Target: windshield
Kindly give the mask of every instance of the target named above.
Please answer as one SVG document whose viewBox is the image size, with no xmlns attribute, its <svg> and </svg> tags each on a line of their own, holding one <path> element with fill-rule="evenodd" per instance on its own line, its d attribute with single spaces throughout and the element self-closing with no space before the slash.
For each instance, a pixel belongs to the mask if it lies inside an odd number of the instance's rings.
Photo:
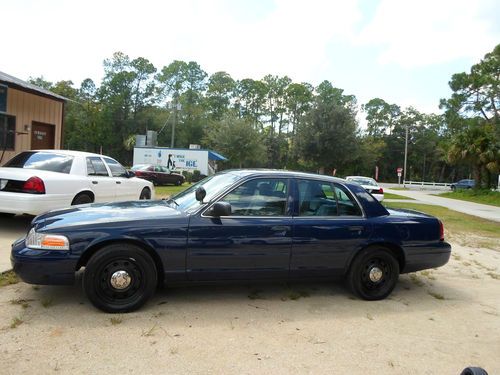
<svg viewBox="0 0 500 375">
<path fill-rule="evenodd" d="M 135 165 L 130 169 L 133 171 L 135 171 L 140 170 L 140 171 L 144 170 L 148 170 L 151 166 L 148 164 L 137 164 L 139 165 Z"/>
<path fill-rule="evenodd" d="M 27 152 L 22 152 L 14 157 L 3 166 L 5 167 L 30 169 L 51 171 L 69 174 L 71 169 L 72 164 L 74 157 L 67 155 L 49 152 L 36 152 L 31 151 Z"/>
<path fill-rule="evenodd" d="M 206 192 L 206 196 L 203 201 L 207 203 L 217 194 L 238 180 L 240 177 L 236 175 L 227 173 L 223 173 L 207 177 L 184 191 L 172 197 L 168 202 L 172 201 L 174 202 L 173 207 L 183 211 L 191 211 L 196 209 L 200 206 L 200 202 L 195 199 L 195 190 L 202 185 Z"/>
<path fill-rule="evenodd" d="M 361 185 L 377 186 L 377 185 L 376 181 L 370 178 L 349 178 L 350 181 L 353 181 Z"/>
</svg>

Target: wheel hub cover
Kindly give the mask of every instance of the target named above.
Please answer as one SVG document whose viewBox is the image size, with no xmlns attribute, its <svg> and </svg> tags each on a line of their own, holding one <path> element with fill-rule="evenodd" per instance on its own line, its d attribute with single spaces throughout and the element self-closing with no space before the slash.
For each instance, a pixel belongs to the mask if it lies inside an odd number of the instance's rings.
<svg viewBox="0 0 500 375">
<path fill-rule="evenodd" d="M 126 288 L 130 285 L 131 281 L 131 277 L 130 276 L 127 272 L 123 270 L 118 270 L 120 271 L 117 271 L 112 274 L 110 282 L 112 287 L 116 289 L 121 290 Z"/>
<path fill-rule="evenodd" d="M 377 267 L 374 267 L 370 269 L 369 275 L 370 281 L 371 281 L 375 283 L 380 282 L 383 276 L 383 273 L 381 269 Z"/>
</svg>

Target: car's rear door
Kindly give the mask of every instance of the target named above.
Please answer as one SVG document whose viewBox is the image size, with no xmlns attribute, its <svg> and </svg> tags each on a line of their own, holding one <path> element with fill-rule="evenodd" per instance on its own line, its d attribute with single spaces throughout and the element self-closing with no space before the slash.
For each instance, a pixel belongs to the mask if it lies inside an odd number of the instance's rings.
<svg viewBox="0 0 500 375">
<path fill-rule="evenodd" d="M 290 208 L 288 202 L 289 180 L 285 178 L 257 178 L 244 182 L 220 199 L 232 205 L 232 216 L 212 217 L 209 209 L 191 218 L 189 232 L 187 262 L 187 272 L 190 280 L 213 280 L 224 279 L 243 280 L 281 278 L 285 279 L 288 275 L 291 246 L 292 220 Z"/>
<path fill-rule="evenodd" d="M 293 240 L 290 267 L 290 278 L 331 277 L 343 273 L 350 256 L 365 244 L 370 235 L 371 228 L 358 203 L 346 187 L 327 180 L 301 179 L 295 181 L 294 189 L 297 195 L 297 202 L 293 219 Z"/>
</svg>

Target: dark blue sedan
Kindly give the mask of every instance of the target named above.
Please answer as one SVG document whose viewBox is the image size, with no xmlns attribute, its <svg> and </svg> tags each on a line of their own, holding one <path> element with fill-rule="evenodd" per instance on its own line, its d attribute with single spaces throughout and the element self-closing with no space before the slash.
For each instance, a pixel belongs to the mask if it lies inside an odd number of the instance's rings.
<svg viewBox="0 0 500 375">
<path fill-rule="evenodd" d="M 70 284 L 75 282 L 75 272 L 84 267 L 83 284 L 87 296 L 96 307 L 108 312 L 125 312 L 135 310 L 145 303 L 159 284 L 218 281 L 292 280 L 345 278 L 352 291 L 363 300 L 381 300 L 391 293 L 400 274 L 445 265 L 449 259 L 451 248 L 444 240 L 442 223 L 434 217 L 413 211 L 401 210 L 387 210 L 358 184 L 327 176 L 285 171 L 255 170 L 236 170 L 223 172 L 207 178 L 166 201 L 143 201 L 85 205 L 47 213 L 36 217 L 27 236 L 13 244 L 11 258 L 14 270 L 26 282 L 36 284 Z"/>
</svg>

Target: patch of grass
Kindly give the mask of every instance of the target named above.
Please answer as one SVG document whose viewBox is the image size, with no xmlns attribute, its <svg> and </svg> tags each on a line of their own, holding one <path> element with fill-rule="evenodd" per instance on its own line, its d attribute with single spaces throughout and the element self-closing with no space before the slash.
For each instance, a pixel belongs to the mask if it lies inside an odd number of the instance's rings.
<svg viewBox="0 0 500 375">
<path fill-rule="evenodd" d="M 31 307 L 30 306 L 28 302 L 35 301 L 32 299 L 24 299 L 18 298 L 20 299 L 10 300 L 10 303 L 14 305 L 19 305 L 24 309 L 29 308 L 27 307 Z"/>
<path fill-rule="evenodd" d="M 115 316 L 117 317 L 112 317 L 111 316 L 110 321 L 112 325 L 117 325 L 122 323 L 123 322 L 123 318 L 121 316 Z"/>
<path fill-rule="evenodd" d="M 470 233 L 476 236 L 487 237 L 492 240 L 496 241 L 500 240 L 500 223 L 480 218 L 451 210 L 447 208 L 435 205 L 431 205 L 406 202 L 388 202 L 383 204 L 389 208 L 396 208 L 410 209 L 423 212 L 434 216 L 440 219 L 444 224 L 445 230 L 449 231 L 452 234 L 463 234 Z"/>
<path fill-rule="evenodd" d="M 40 301 L 41 303 L 41 304 L 44 308 L 48 308 L 52 306 L 53 304 L 53 299 L 51 298 L 44 298 Z"/>
<path fill-rule="evenodd" d="M 453 192 L 448 192 L 437 195 L 443 197 L 454 199 L 467 201 L 495 206 L 500 207 L 500 192 L 496 191 L 484 190 L 468 189 L 470 190 L 460 190 Z"/>
<path fill-rule="evenodd" d="M 392 199 L 409 200 L 415 200 L 412 198 L 400 195 L 387 192 L 384 192 L 384 199 Z"/>
<path fill-rule="evenodd" d="M 398 190 L 402 191 L 406 190 L 410 190 L 409 188 L 403 187 L 392 187 L 389 189 L 394 190 Z"/>
<path fill-rule="evenodd" d="M 252 300 L 263 299 L 264 299 L 261 295 L 261 294 L 263 291 L 258 289 L 254 289 L 248 294 L 248 298 Z"/>
<path fill-rule="evenodd" d="M 20 319 L 22 318 L 16 317 L 12 320 L 10 327 L 11 328 L 13 329 L 18 327 L 19 326 L 23 323 L 24 323 L 24 320 Z"/>
<path fill-rule="evenodd" d="M 305 298 L 310 297 L 310 293 L 308 291 L 302 290 L 294 291 L 290 290 L 288 294 L 288 298 L 292 300 L 297 300 L 301 298 Z"/>
<path fill-rule="evenodd" d="M 429 291 L 428 290 L 428 294 L 435 298 L 436 299 L 441 300 L 445 300 L 445 297 L 441 294 L 435 292 Z"/>
<path fill-rule="evenodd" d="M 1 287 L 18 283 L 20 281 L 17 276 L 13 271 L 5 271 L 7 272 L 0 273 L 0 287 Z"/>
<path fill-rule="evenodd" d="M 487 272 L 487 276 L 488 275 L 494 279 L 496 280 L 500 280 L 500 274 L 492 272 Z"/>
<path fill-rule="evenodd" d="M 425 284 L 416 274 L 412 273 L 408 275 L 412 283 L 420 287 L 424 286 Z"/>
<path fill-rule="evenodd" d="M 184 185 L 178 186 L 156 186 L 155 189 L 156 198 L 161 199 L 169 197 L 178 193 L 185 190 L 191 186 L 191 184 L 187 183 L 182 184 Z"/>
</svg>

